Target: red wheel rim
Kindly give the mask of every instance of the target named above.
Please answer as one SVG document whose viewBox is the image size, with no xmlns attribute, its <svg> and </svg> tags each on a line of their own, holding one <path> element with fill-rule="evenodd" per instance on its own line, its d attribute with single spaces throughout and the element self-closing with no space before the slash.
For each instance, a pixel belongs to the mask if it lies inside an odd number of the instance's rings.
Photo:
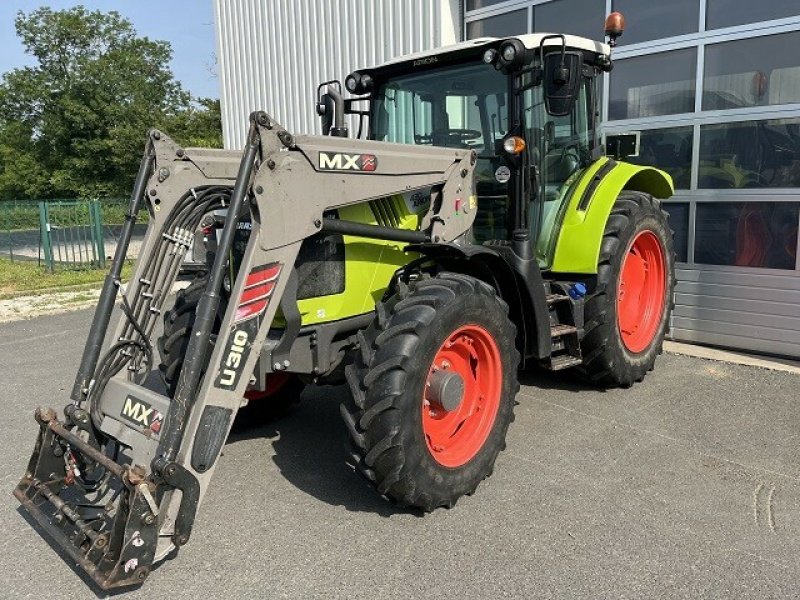
<svg viewBox="0 0 800 600">
<path fill-rule="evenodd" d="M 422 425 L 428 449 L 435 460 L 442 465 L 451 468 L 459 467 L 470 461 L 482 448 L 492 429 L 499 408 L 502 385 L 502 365 L 500 352 L 491 334 L 485 329 L 476 325 L 467 325 L 459 328 L 452 333 L 437 351 L 427 377 L 422 402 Z M 449 411 L 431 398 L 432 376 L 439 370 L 455 373 L 463 379 L 463 394 L 457 407 Z"/>
<path fill-rule="evenodd" d="M 631 352 L 638 353 L 648 348 L 657 334 L 664 311 L 666 284 L 666 273 L 665 254 L 659 239 L 653 231 L 646 230 L 639 233 L 632 242 L 623 260 L 618 289 L 617 304 L 618 326 L 624 346 Z"/>
<path fill-rule="evenodd" d="M 250 390 L 245 392 L 245 397 L 249 400 L 261 400 L 273 395 L 281 390 L 288 382 L 291 376 L 287 373 L 272 373 L 267 376 L 266 381 L 266 390 Z"/>
</svg>

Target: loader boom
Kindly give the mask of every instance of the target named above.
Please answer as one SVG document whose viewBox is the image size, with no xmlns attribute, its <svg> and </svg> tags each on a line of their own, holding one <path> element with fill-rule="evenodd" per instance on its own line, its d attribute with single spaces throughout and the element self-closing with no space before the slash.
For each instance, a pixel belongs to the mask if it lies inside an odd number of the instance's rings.
<svg viewBox="0 0 800 600">
<path fill-rule="evenodd" d="M 184 149 L 159 132 L 151 132 L 131 203 L 130 226 L 143 199 L 151 217 L 131 284 L 124 290 L 114 269 L 105 286 L 73 396 L 62 424 L 53 411 L 37 411 L 40 433 L 29 469 L 13 493 L 104 590 L 139 583 L 146 577 L 153 562 L 189 540 L 194 518 L 257 361 L 265 354 L 277 372 L 290 366 L 281 350 L 290 346 L 298 331 L 295 263 L 302 241 L 326 229 L 371 238 L 416 242 L 451 243 L 471 228 L 475 212 L 474 170 L 476 158 L 471 150 L 414 147 L 373 141 L 291 135 L 264 112 L 253 113 L 245 153 Z M 151 334 L 202 216 L 222 206 L 229 211 L 200 305 L 177 389 L 171 398 L 144 384 L 152 365 Z M 417 189 L 431 189 L 432 200 L 417 232 L 330 218 L 331 210 Z M 231 242 L 241 215 L 251 213 L 252 230 L 211 355 L 207 353 Z M 100 352 L 115 297 L 121 292 L 123 317 L 104 355 Z M 269 334 L 279 308 L 286 322 L 278 339 Z M 75 504 L 96 507 L 92 514 L 80 514 L 69 507 Z M 125 255 L 129 237 L 122 239 L 114 265 Z M 116 508 L 106 511 L 108 499 L 116 499 Z M 91 498 L 81 497 L 91 487 Z"/>
</svg>

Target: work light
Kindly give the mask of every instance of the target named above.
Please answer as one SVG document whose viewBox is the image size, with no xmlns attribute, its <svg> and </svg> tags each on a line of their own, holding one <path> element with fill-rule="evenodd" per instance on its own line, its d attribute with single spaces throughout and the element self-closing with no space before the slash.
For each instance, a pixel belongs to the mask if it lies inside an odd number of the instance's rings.
<svg viewBox="0 0 800 600">
<path fill-rule="evenodd" d="M 523 43 L 519 40 L 515 38 L 510 38 L 502 42 L 499 47 L 500 63 L 505 67 L 518 67 L 522 65 L 525 59 L 526 49 Z"/>
</svg>

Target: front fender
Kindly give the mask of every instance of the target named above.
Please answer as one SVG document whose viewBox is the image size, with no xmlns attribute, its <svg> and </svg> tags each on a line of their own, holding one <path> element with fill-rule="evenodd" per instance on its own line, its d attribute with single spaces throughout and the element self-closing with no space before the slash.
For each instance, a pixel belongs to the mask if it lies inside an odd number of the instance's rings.
<svg viewBox="0 0 800 600">
<path fill-rule="evenodd" d="M 491 285 L 509 306 L 509 316 L 516 326 L 519 349 L 525 359 L 533 358 L 541 359 L 550 355 L 552 342 L 550 334 L 550 322 L 544 282 L 536 260 L 519 258 L 508 246 L 459 245 L 453 244 L 421 244 L 409 246 L 407 250 L 423 254 L 422 258 L 408 265 L 403 269 L 413 269 L 429 260 L 436 263 L 446 270 L 473 276 Z"/>
<path fill-rule="evenodd" d="M 633 190 L 648 193 L 659 199 L 670 198 L 674 192 L 673 180 L 667 173 L 652 167 L 635 165 L 606 158 L 601 158 L 584 172 L 581 182 L 577 185 L 564 214 L 550 265 L 550 271 L 566 273 L 595 274 L 602 240 L 607 220 L 618 195 L 624 190 Z"/>
</svg>

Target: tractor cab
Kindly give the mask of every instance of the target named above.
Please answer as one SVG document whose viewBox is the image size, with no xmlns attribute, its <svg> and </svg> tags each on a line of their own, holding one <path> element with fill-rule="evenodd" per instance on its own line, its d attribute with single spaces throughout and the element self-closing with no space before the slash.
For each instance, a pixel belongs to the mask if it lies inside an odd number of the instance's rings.
<svg viewBox="0 0 800 600">
<path fill-rule="evenodd" d="M 371 140 L 475 150 L 477 157 L 476 181 L 478 210 L 469 243 L 512 243 L 518 255 L 536 258 L 543 269 L 550 266 L 559 225 L 572 189 L 581 178 L 581 174 L 601 156 L 597 124 L 598 78 L 611 67 L 610 46 L 576 36 L 538 33 L 504 39 L 482 38 L 389 62 L 376 68 L 353 72 L 344 82 L 348 91 L 358 97 L 345 101 L 346 112 L 357 113 L 362 121 L 359 132 Z M 360 101 L 368 102 L 368 111 L 353 108 Z M 366 117 L 370 125 L 362 127 Z"/>
</svg>

